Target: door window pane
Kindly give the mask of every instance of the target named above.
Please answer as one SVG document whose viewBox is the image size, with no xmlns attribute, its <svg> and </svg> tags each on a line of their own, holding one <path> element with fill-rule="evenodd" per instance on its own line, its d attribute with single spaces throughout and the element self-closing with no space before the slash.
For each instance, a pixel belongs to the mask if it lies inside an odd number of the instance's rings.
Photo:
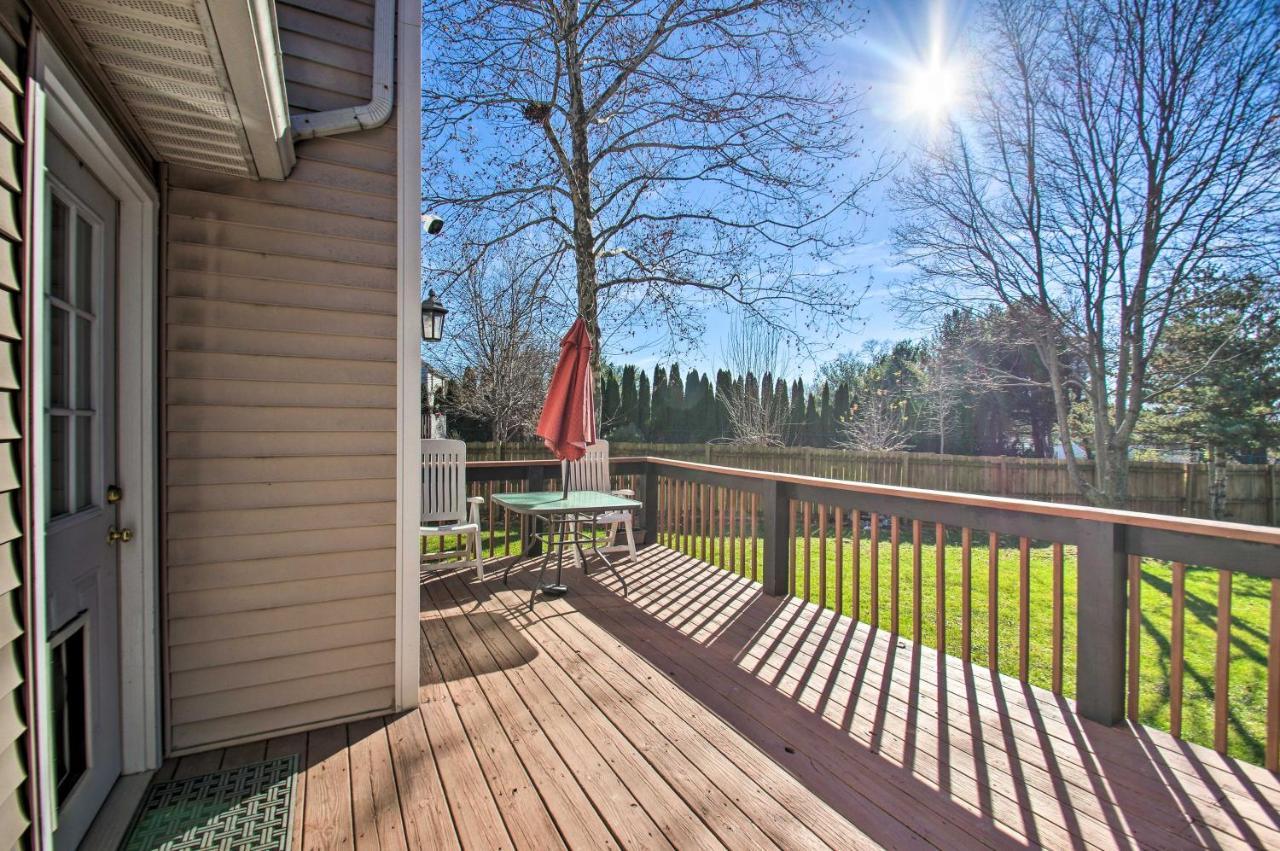
<svg viewBox="0 0 1280 851">
<path fill-rule="evenodd" d="M 85 625 L 80 625 L 51 647 L 52 711 L 52 739 L 57 801 L 60 806 L 88 768 L 88 749 L 87 676 L 85 646 Z"/>
<path fill-rule="evenodd" d="M 81 216 L 76 216 L 76 275 L 74 304 L 83 311 L 93 311 L 93 291 L 94 237 L 93 226 Z"/>
<path fill-rule="evenodd" d="M 61 409 L 70 405 L 69 390 L 69 359 L 70 351 L 69 328 L 71 317 L 67 311 L 51 303 L 48 306 L 48 335 L 47 368 L 48 380 L 47 384 L 48 406 Z"/>
<path fill-rule="evenodd" d="M 94 407 L 92 388 L 93 382 L 93 322 L 82 316 L 77 316 L 75 321 L 76 327 L 76 361 L 75 376 L 76 390 L 75 407 L 82 410 L 88 410 Z"/>
<path fill-rule="evenodd" d="M 82 510 L 93 506 L 93 443 L 92 428 L 95 417 L 83 414 L 75 417 L 75 429 L 76 485 L 74 504 L 77 510 Z"/>
<path fill-rule="evenodd" d="M 69 213 L 67 206 L 56 195 L 52 196 L 48 262 L 49 268 L 49 292 L 53 297 L 66 301 L 68 297 L 68 291 Z"/>
<path fill-rule="evenodd" d="M 48 417 L 49 424 L 47 446 L 48 461 L 47 466 L 47 494 L 49 517 L 56 517 L 70 513 L 70 496 L 68 492 L 68 481 L 70 450 L 69 441 L 70 437 L 68 425 L 69 418 L 63 415 L 53 414 Z"/>
</svg>

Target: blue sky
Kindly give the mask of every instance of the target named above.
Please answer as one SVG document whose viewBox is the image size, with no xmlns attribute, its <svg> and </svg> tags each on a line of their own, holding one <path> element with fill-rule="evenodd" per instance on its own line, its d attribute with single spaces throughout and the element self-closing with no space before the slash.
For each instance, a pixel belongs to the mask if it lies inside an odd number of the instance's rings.
<svg viewBox="0 0 1280 851">
<path fill-rule="evenodd" d="M 831 48 L 832 66 L 850 81 L 867 88 L 863 116 L 869 145 L 907 154 L 929 132 L 926 120 L 903 113 L 904 87 L 915 70 L 935 56 L 958 65 L 959 43 L 972 5 L 958 0 L 880 0 L 867 9 L 865 27 Z M 885 198 L 888 183 L 872 187 L 864 203 L 871 214 L 864 243 L 851 258 L 857 269 L 848 277 L 851 288 L 868 288 L 855 330 L 832 339 L 809 338 L 814 357 L 792 356 L 792 371 L 809 378 L 823 361 L 859 348 L 867 339 L 893 340 L 924 335 L 925 330 L 907 325 L 893 308 L 893 286 L 910 278 L 910 269 L 895 264 L 890 235 L 895 219 Z M 722 364 L 720 352 L 729 324 L 729 316 L 714 312 L 708 319 L 708 334 L 698 355 L 686 355 L 680 360 L 698 369 Z M 610 359 L 646 366 L 670 360 L 663 339 L 651 338 L 630 352 L 608 351 Z"/>
</svg>

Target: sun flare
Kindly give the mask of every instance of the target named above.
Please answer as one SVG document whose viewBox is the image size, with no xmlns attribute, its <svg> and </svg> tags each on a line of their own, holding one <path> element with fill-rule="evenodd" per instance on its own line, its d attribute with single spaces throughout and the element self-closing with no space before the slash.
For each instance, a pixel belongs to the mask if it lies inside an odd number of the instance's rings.
<svg viewBox="0 0 1280 851">
<path fill-rule="evenodd" d="M 908 70 L 903 86 L 904 92 L 903 110 L 908 116 L 926 121 L 931 125 L 935 125 L 949 117 L 961 101 L 963 72 L 956 64 L 937 61 L 931 61 Z"/>
</svg>

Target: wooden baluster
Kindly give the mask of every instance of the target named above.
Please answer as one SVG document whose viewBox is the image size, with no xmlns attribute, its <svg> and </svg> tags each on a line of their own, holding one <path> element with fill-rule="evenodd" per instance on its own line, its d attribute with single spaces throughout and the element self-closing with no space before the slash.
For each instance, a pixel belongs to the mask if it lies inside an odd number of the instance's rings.
<svg viewBox="0 0 1280 851">
<path fill-rule="evenodd" d="M 737 494 L 737 523 L 739 555 L 738 559 L 739 571 L 744 577 L 748 576 L 748 570 L 746 544 L 747 540 L 746 531 L 745 496 L 745 492 L 740 490 Z"/>
<path fill-rule="evenodd" d="M 705 562 L 711 562 L 710 552 L 711 546 L 708 535 L 710 508 L 710 487 L 706 485 L 700 485 L 699 500 L 700 523 L 699 527 L 701 560 Z"/>
<path fill-rule="evenodd" d="M 844 613 L 843 598 L 844 585 L 843 580 L 844 546 L 843 509 L 838 506 L 834 508 L 833 520 L 835 549 L 834 582 L 835 611 L 838 615 Z"/>
<path fill-rule="evenodd" d="M 728 548 L 729 568 L 731 572 L 737 573 L 739 569 L 735 523 L 736 518 L 735 503 L 735 491 L 729 489 L 726 493 L 726 500 L 728 539 Z"/>
<path fill-rule="evenodd" d="M 794 500 L 789 500 L 789 526 L 787 551 L 788 555 L 789 593 L 793 596 L 797 595 L 798 571 L 795 548 L 796 534 L 796 506 Z"/>
<path fill-rule="evenodd" d="M 757 524 L 759 507 L 758 506 L 758 494 L 752 493 L 750 497 L 751 517 L 751 569 L 753 581 L 761 581 L 758 562 L 758 528 Z"/>
<path fill-rule="evenodd" d="M 988 664 L 993 674 L 998 673 L 999 641 L 999 542 L 997 533 L 989 531 L 988 538 Z"/>
<path fill-rule="evenodd" d="M 1130 555 L 1127 560 L 1128 582 L 1128 623 L 1126 715 L 1132 721 L 1137 721 L 1140 674 L 1141 620 L 1141 560 L 1139 556 Z"/>
<path fill-rule="evenodd" d="M 935 526 L 935 574 L 936 642 L 936 648 L 939 653 L 946 653 L 946 617 L 945 530 L 945 526 L 938 522 Z M 941 659 L 938 664 L 943 664 Z"/>
<path fill-rule="evenodd" d="M 1019 538 L 1019 679 L 1024 683 L 1028 681 L 1029 669 L 1030 564 L 1030 540 L 1024 536 Z"/>
<path fill-rule="evenodd" d="M 964 526 L 961 531 L 962 581 L 961 597 L 962 617 L 961 656 L 966 663 L 970 663 L 972 659 L 972 638 L 971 634 L 972 624 L 971 599 L 972 585 L 972 532 L 970 528 Z"/>
<path fill-rule="evenodd" d="M 690 552 L 691 536 L 691 498 L 690 487 L 692 483 L 688 481 L 681 481 L 681 551 L 686 554 Z"/>
<path fill-rule="evenodd" d="M 861 531 L 861 512 L 855 509 L 851 514 L 850 522 L 851 530 L 851 565 L 850 580 L 851 602 L 850 614 L 855 621 L 860 620 L 861 614 L 860 597 L 861 575 L 861 555 L 860 551 Z"/>
<path fill-rule="evenodd" d="M 1214 695 L 1214 749 L 1220 753 L 1225 753 L 1227 749 L 1228 717 L 1229 707 L 1229 672 L 1231 629 L 1232 573 L 1224 569 L 1219 569 L 1217 616 L 1217 642 L 1215 664 Z"/>
<path fill-rule="evenodd" d="M 819 568 L 819 604 L 824 610 L 827 606 L 827 554 L 826 550 L 827 528 L 827 513 L 826 506 L 818 503 L 817 508 L 819 513 L 818 522 Z"/>
<path fill-rule="evenodd" d="M 726 490 L 722 487 L 717 489 L 717 513 L 719 548 L 718 561 L 720 567 L 727 569 L 728 565 L 725 549 L 726 544 L 725 525 L 725 502 Z"/>
<path fill-rule="evenodd" d="M 811 598 L 811 503 L 806 500 L 803 504 L 803 598 L 807 603 Z"/>
<path fill-rule="evenodd" d="M 915 644 L 920 645 L 922 638 L 922 522 L 918 519 L 912 519 L 912 584 L 913 628 L 912 637 Z"/>
<path fill-rule="evenodd" d="M 1063 544 L 1056 542 L 1052 545 L 1052 680 L 1051 688 L 1054 694 L 1062 695 L 1064 624 L 1064 567 Z"/>
<path fill-rule="evenodd" d="M 1270 613 L 1268 643 L 1267 684 L 1267 700 L 1266 704 L 1267 718 L 1266 741 L 1264 755 L 1264 767 L 1273 772 L 1280 772 L 1280 578 L 1273 578 L 1270 582 Z"/>
<path fill-rule="evenodd" d="M 879 619 L 879 599 L 880 595 L 879 582 L 879 513 L 872 512 L 870 516 L 869 546 L 870 568 L 870 614 L 871 622 L 878 630 L 880 626 Z"/>
<path fill-rule="evenodd" d="M 1182 728 L 1183 705 L 1185 612 L 1185 579 L 1186 569 L 1184 564 L 1175 562 L 1172 566 L 1170 660 L 1169 698 L 1170 702 L 1170 733 L 1176 738 L 1181 738 Z"/>
<path fill-rule="evenodd" d="M 900 521 L 896 515 L 890 518 L 891 565 L 890 614 L 891 623 L 890 632 L 895 636 L 899 634 L 900 612 L 899 596 L 900 576 Z"/>
</svg>

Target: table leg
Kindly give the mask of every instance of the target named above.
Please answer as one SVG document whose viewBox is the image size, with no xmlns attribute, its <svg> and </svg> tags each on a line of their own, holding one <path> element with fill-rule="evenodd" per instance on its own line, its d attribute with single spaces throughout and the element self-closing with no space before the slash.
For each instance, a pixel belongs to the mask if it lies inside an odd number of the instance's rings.
<svg viewBox="0 0 1280 851">
<path fill-rule="evenodd" d="M 592 548 L 595 553 L 601 560 L 609 571 L 618 579 L 622 587 L 624 597 L 628 595 L 628 590 L 626 580 L 611 561 L 605 555 L 599 548 L 598 540 L 593 533 L 592 540 Z"/>
</svg>

